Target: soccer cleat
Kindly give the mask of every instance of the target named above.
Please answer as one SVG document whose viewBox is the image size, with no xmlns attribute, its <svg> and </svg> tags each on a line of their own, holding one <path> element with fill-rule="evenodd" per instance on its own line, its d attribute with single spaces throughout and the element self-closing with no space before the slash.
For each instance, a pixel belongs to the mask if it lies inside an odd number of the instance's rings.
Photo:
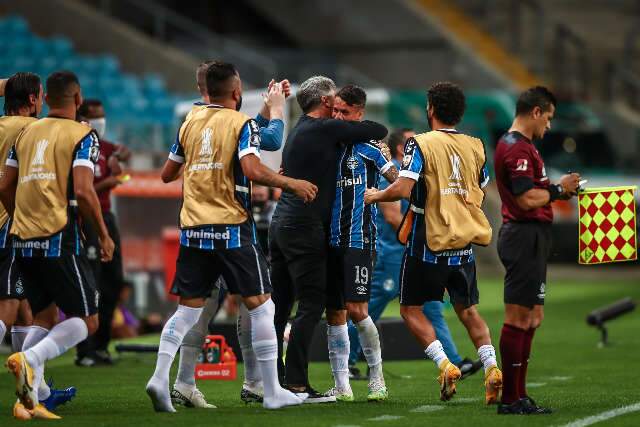
<svg viewBox="0 0 640 427">
<path fill-rule="evenodd" d="M 388 391 L 385 384 L 383 380 L 373 380 L 369 382 L 368 389 L 368 393 L 367 400 L 371 402 L 372 401 L 385 401 L 388 397 Z"/>
<path fill-rule="evenodd" d="M 303 403 L 307 404 L 328 403 L 334 403 L 337 401 L 335 396 L 331 396 L 319 392 L 314 389 L 310 386 L 306 386 L 303 390 L 297 390 L 287 387 L 288 390 L 300 397 L 305 394 L 307 395 Z"/>
<path fill-rule="evenodd" d="M 11 355 L 7 360 L 5 365 L 11 373 L 15 376 L 16 384 L 16 395 L 25 408 L 29 410 L 33 409 L 38 404 L 37 393 L 33 388 L 33 371 L 26 359 L 24 353 L 20 352 Z"/>
<path fill-rule="evenodd" d="M 240 395 L 241 400 L 247 404 L 250 403 L 263 403 L 263 399 L 264 391 L 261 387 L 253 387 L 245 383 L 242 388 Z"/>
<path fill-rule="evenodd" d="M 171 400 L 174 405 L 182 405 L 188 408 L 216 409 L 216 406 L 207 402 L 202 392 L 195 386 L 191 387 L 176 383 L 171 392 Z"/>
<path fill-rule="evenodd" d="M 497 414 L 502 415 L 525 415 L 525 409 L 523 399 L 519 399 L 509 404 L 499 403 L 497 409 Z"/>
<path fill-rule="evenodd" d="M 354 402 L 354 396 L 352 391 L 350 387 L 342 389 L 337 387 L 333 387 L 328 391 L 323 394 L 326 396 L 335 396 L 336 401 L 343 402 Z"/>
<path fill-rule="evenodd" d="M 31 420 L 32 418 L 31 412 L 25 408 L 23 404 L 19 401 L 18 401 L 14 404 L 13 411 L 13 417 L 19 420 Z"/>
<path fill-rule="evenodd" d="M 34 409 L 29 411 L 33 419 L 60 419 L 63 418 L 49 411 L 44 405 L 40 404 L 38 404 Z"/>
<path fill-rule="evenodd" d="M 489 370 L 485 375 L 485 387 L 486 391 L 485 396 L 485 403 L 488 405 L 498 403 L 500 397 L 500 393 L 502 388 L 502 373 L 497 366 L 492 366 Z"/>
<path fill-rule="evenodd" d="M 93 358 L 96 364 L 103 365 L 111 366 L 115 363 L 112 358 L 108 350 L 96 350 L 94 353 Z"/>
<path fill-rule="evenodd" d="M 537 404 L 531 397 L 527 396 L 526 397 L 522 399 L 527 401 L 526 405 L 528 412 L 529 410 L 528 414 L 549 414 L 553 413 L 553 409 L 544 407 L 537 405 Z"/>
<path fill-rule="evenodd" d="M 456 392 L 456 382 L 460 379 L 461 373 L 459 369 L 452 363 L 446 360 L 443 365 L 444 365 L 441 369 L 441 373 L 437 379 L 440 385 L 440 399 L 443 401 L 447 401 L 451 399 Z"/>
<path fill-rule="evenodd" d="M 48 383 L 50 390 L 50 394 L 48 398 L 40 402 L 43 404 L 48 411 L 54 411 L 58 406 L 63 405 L 72 400 L 75 396 L 77 391 L 75 387 L 69 387 L 65 389 L 53 389 L 53 381 L 51 378 Z"/>
<path fill-rule="evenodd" d="M 482 367 L 482 363 L 479 359 L 475 361 L 468 358 L 464 359 L 455 365 L 460 369 L 461 373 L 461 381 L 468 377 L 476 373 Z"/>
</svg>

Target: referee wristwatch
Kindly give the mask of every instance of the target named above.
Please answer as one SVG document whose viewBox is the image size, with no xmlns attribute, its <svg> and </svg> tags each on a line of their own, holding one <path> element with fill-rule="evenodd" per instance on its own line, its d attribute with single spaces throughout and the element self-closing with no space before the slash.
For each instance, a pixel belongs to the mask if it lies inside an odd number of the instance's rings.
<svg viewBox="0 0 640 427">
<path fill-rule="evenodd" d="M 552 202 L 560 198 L 560 197 L 564 192 L 564 188 L 559 184 L 550 184 L 548 188 L 547 189 L 550 195 L 550 199 L 549 202 Z"/>
</svg>

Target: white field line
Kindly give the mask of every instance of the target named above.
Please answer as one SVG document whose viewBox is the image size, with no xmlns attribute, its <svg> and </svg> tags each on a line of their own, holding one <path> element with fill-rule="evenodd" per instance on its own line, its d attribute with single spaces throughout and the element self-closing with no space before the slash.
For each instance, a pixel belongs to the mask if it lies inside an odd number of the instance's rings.
<svg viewBox="0 0 640 427">
<path fill-rule="evenodd" d="M 636 402 L 638 403 L 618 408 L 588 417 L 576 420 L 567 424 L 566 424 L 561 427 L 583 427 L 598 423 L 622 415 L 633 412 L 640 411 L 640 402 Z"/>
<path fill-rule="evenodd" d="M 444 406 L 436 405 L 423 405 L 410 410 L 410 412 L 415 413 L 426 413 L 438 411 L 444 409 Z"/>
<path fill-rule="evenodd" d="M 527 383 L 526 386 L 532 388 L 538 388 L 543 387 L 548 384 L 545 382 L 530 382 L 532 383 Z"/>
<path fill-rule="evenodd" d="M 377 417 L 371 418 L 369 418 L 368 421 L 389 421 L 396 420 L 404 418 L 404 416 L 390 415 L 382 415 Z"/>
</svg>

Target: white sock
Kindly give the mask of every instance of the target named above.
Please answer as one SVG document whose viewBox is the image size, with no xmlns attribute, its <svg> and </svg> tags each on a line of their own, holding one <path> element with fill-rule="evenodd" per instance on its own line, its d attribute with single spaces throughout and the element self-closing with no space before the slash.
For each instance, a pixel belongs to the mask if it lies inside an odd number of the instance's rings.
<svg viewBox="0 0 640 427">
<path fill-rule="evenodd" d="M 275 396 L 281 387 L 279 383 L 276 360 L 277 360 L 277 341 L 274 324 L 275 305 L 271 299 L 270 299 L 258 307 L 249 311 L 251 323 L 251 327 L 252 345 L 256 360 L 261 372 L 263 382 L 265 399 L 266 398 Z"/>
<path fill-rule="evenodd" d="M 256 356 L 253 350 L 252 340 L 251 317 L 249 311 L 243 303 L 239 306 L 239 312 L 237 322 L 237 334 L 243 360 L 244 368 L 244 385 L 248 386 L 252 388 L 261 383 L 262 379 L 260 373 Z"/>
<path fill-rule="evenodd" d="M 179 305 L 176 311 L 168 321 L 164 325 L 161 335 L 156 366 L 154 373 L 151 380 L 158 382 L 158 385 L 168 390 L 169 376 L 170 367 L 186 333 L 196 324 L 202 312 L 203 308 L 193 308 L 182 305 Z"/>
<path fill-rule="evenodd" d="M 328 325 L 327 330 L 327 336 L 329 356 L 330 363 L 335 382 L 335 386 L 339 389 L 343 390 L 349 387 L 348 366 L 348 362 L 350 347 L 348 332 L 348 328 L 345 323 L 344 325 L 334 326 Z"/>
<path fill-rule="evenodd" d="M 497 366 L 496 354 L 493 345 L 489 344 L 487 345 L 483 345 L 478 348 L 477 352 L 479 357 L 482 362 L 484 367 L 485 373 L 491 368 Z"/>
<path fill-rule="evenodd" d="M 61 355 L 88 337 L 88 330 L 85 321 L 77 317 L 73 317 L 62 322 L 54 326 L 46 336 L 38 343 L 24 352 L 27 360 L 31 366 L 36 366 L 44 365 L 45 362 Z"/>
<path fill-rule="evenodd" d="M 375 324 L 371 318 L 368 315 L 366 318 L 356 324 L 359 338 L 367 363 L 370 369 L 370 380 L 383 380 L 381 348 L 378 330 Z"/>
<path fill-rule="evenodd" d="M 219 306 L 218 302 L 217 291 L 211 297 L 207 299 L 197 322 L 185 335 L 180 348 L 180 355 L 178 372 L 175 382 L 185 386 L 195 387 L 195 368 L 198 356 L 202 351 L 202 346 L 208 331 L 208 324 L 216 312 Z"/>
<path fill-rule="evenodd" d="M 13 353 L 22 351 L 23 344 L 28 333 L 30 328 L 29 326 L 12 326 L 11 330 L 12 342 L 12 349 Z"/>
<path fill-rule="evenodd" d="M 434 361 L 437 367 L 440 368 L 443 362 L 448 360 L 441 343 L 439 340 L 435 340 L 424 350 L 426 357 Z"/>
<path fill-rule="evenodd" d="M 2 344 L 4 340 L 5 335 L 7 330 L 7 328 L 5 324 L 1 319 L 0 322 L 0 344 Z"/>
<path fill-rule="evenodd" d="M 29 329 L 24 341 L 22 349 L 23 352 L 31 348 L 37 344 L 49 334 L 49 330 L 42 327 L 33 325 Z M 44 365 L 40 365 L 38 366 L 32 366 L 34 373 L 34 388 L 38 388 L 38 399 L 41 401 L 49 397 L 50 393 L 49 387 L 43 379 L 44 373 Z"/>
</svg>

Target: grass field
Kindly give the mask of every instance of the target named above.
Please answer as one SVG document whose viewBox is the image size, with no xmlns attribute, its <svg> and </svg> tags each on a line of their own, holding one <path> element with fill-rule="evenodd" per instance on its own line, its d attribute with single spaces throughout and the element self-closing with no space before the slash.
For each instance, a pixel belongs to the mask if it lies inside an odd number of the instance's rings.
<svg viewBox="0 0 640 427">
<path fill-rule="evenodd" d="M 157 425 L 194 426 L 214 425 L 223 426 L 382 426 L 444 425 L 449 426 L 559 426 L 613 409 L 640 402 L 640 374 L 636 368 L 640 355 L 640 310 L 609 323 L 611 347 L 597 348 L 598 332 L 585 324 L 585 316 L 590 310 L 625 296 L 640 300 L 640 278 L 626 280 L 553 282 L 547 289 L 546 317 L 543 328 L 536 334 L 530 368 L 530 394 L 542 403 L 556 409 L 553 415 L 529 417 L 497 416 L 495 407 L 485 407 L 482 402 L 483 392 L 481 375 L 477 375 L 462 382 L 453 401 L 445 404 L 439 401 L 435 367 L 431 361 L 385 362 L 385 374 L 391 398 L 385 403 L 371 404 L 366 402 L 366 382 L 352 382 L 357 401 L 351 404 L 311 405 L 269 412 L 258 406 L 246 406 L 239 400 L 240 382 L 201 381 L 199 387 L 219 409 L 215 410 L 179 409 L 177 414 L 155 414 L 144 391 L 146 381 L 153 371 L 154 355 L 126 355 L 112 368 L 74 368 L 70 354 L 49 364 L 46 375 L 54 377 L 59 385 L 72 384 L 79 388 L 78 396 L 73 402 L 58 411 L 64 425 L 103 426 L 153 426 Z M 497 343 L 502 320 L 501 283 L 488 280 L 481 283 L 481 311 L 491 327 L 493 339 Z M 14 400 L 12 379 L 5 373 L 0 373 L 0 426 L 17 425 L 10 415 Z M 312 384 L 322 391 L 332 385 L 328 363 L 315 363 L 310 368 Z M 453 313 L 448 311 L 453 334 L 463 355 L 472 355 L 473 351 L 460 325 L 452 319 Z M 597 425 L 640 426 L 640 412 L 633 412 L 603 421 Z M 398 314 L 398 305 L 389 307 L 388 315 Z"/>
</svg>

